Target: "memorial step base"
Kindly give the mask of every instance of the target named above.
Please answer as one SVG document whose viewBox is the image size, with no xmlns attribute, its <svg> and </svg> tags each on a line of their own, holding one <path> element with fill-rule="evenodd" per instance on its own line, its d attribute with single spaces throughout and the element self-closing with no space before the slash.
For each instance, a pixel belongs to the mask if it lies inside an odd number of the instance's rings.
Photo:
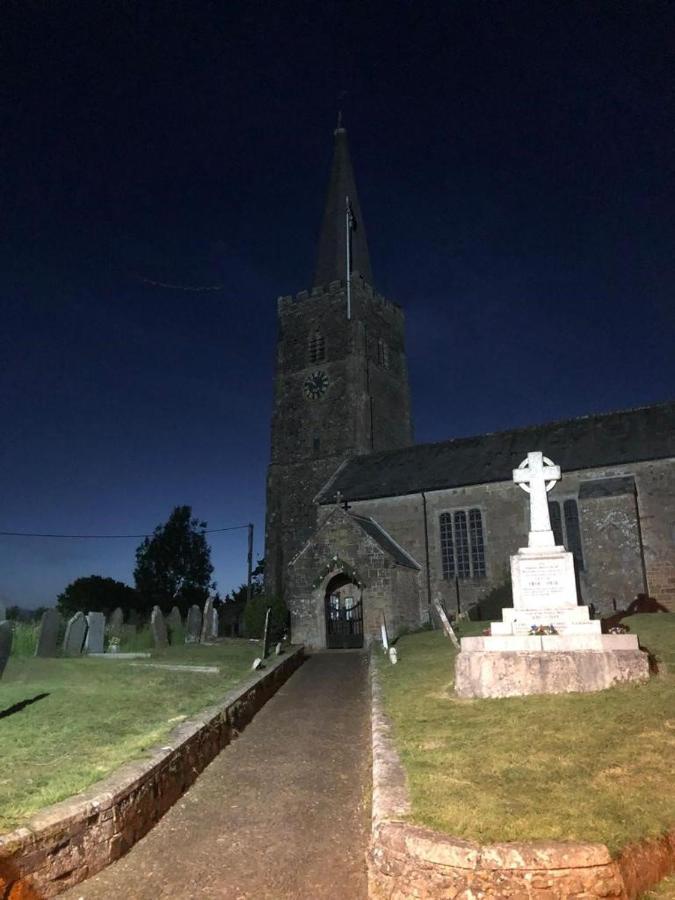
<svg viewBox="0 0 675 900">
<path fill-rule="evenodd" d="M 502 651 L 464 649 L 464 638 L 462 650 L 455 660 L 455 693 L 462 698 L 502 698 L 543 694 L 556 694 L 578 692 L 595 692 L 628 682 L 646 682 L 649 678 L 648 654 L 637 649 Z M 603 637 L 632 637 L 631 635 Z"/>
<path fill-rule="evenodd" d="M 603 635 L 599 630 L 595 632 L 551 635 L 497 635 L 478 637 L 466 637 L 461 640 L 461 652 L 512 652 L 594 650 L 639 650 L 637 636 L 633 634 Z"/>
</svg>

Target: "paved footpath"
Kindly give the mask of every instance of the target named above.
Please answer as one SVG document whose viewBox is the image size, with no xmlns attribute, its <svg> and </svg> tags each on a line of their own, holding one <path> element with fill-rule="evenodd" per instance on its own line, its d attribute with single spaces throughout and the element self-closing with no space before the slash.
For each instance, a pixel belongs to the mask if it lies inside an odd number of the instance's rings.
<svg viewBox="0 0 675 900">
<path fill-rule="evenodd" d="M 370 802 L 370 713 L 366 654 L 356 651 L 328 651 L 312 656 L 261 710 L 238 739 L 220 753 L 162 820 L 120 860 L 63 895 L 67 900 L 140 900 L 204 898 L 240 898 L 362 900 L 368 895 L 365 856 L 368 841 Z"/>
</svg>

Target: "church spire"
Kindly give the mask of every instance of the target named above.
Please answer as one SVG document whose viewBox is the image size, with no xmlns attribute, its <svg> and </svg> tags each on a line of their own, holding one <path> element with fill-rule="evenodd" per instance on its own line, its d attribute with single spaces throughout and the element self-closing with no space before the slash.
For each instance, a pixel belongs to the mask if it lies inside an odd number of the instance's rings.
<svg viewBox="0 0 675 900">
<path fill-rule="evenodd" d="M 372 285 L 372 274 L 366 234 L 360 207 L 349 151 L 346 131 L 342 124 L 342 115 L 340 111 L 337 126 L 334 132 L 335 140 L 333 161 L 321 230 L 313 286 L 324 286 L 333 281 L 346 279 L 347 255 L 347 215 L 348 203 L 351 210 L 351 271 L 358 272 Z"/>
</svg>

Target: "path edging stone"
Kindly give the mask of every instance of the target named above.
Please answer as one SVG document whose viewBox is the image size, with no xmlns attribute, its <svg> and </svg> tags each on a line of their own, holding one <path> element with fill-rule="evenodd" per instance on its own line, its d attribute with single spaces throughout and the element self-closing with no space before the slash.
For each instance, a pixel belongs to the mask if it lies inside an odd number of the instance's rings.
<svg viewBox="0 0 675 900">
<path fill-rule="evenodd" d="M 393 900 L 404 897 L 431 900 L 466 897 L 498 898 L 508 896 L 538 900 L 579 896 L 609 900 L 633 900 L 675 869 L 675 828 L 661 838 L 628 845 L 614 860 L 605 844 L 577 842 L 507 842 L 482 845 L 411 824 L 407 819 L 411 811 L 407 778 L 392 738 L 390 721 L 384 712 L 376 664 L 371 654 L 370 670 L 372 706 L 372 831 L 368 856 L 369 896 L 375 900 Z"/>
<path fill-rule="evenodd" d="M 10 900 L 53 897 L 94 874 L 123 855 L 150 829 L 193 783 L 206 766 L 236 736 L 304 661 L 304 647 L 297 647 L 282 656 L 267 661 L 265 669 L 249 676 L 224 696 L 223 700 L 175 728 L 162 745 L 152 748 L 147 758 L 127 763 L 107 777 L 76 796 L 41 810 L 23 826 L 0 837 L 0 897 Z"/>
</svg>

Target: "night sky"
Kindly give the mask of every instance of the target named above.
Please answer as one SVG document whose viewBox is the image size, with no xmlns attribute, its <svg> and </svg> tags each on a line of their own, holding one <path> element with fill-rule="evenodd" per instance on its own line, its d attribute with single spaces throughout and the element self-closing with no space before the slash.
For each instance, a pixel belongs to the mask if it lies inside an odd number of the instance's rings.
<svg viewBox="0 0 675 900">
<path fill-rule="evenodd" d="M 255 522 L 257 555 L 263 552 L 264 488 L 269 449 L 277 296 L 310 287 L 338 107 L 344 112 L 368 234 L 376 288 L 405 307 L 416 440 L 430 441 L 673 399 L 675 392 L 675 90 L 675 5 L 664 2 L 377 2 L 103 2 L 4 0 L 0 8 L 0 353 L 1 359 L 0 530 L 88 534 L 144 534 L 166 519 L 174 505 L 188 503 L 212 528 Z M 70 580 L 93 572 L 131 582 L 136 540 L 87 541 L 1 537 L 0 600 L 25 606 L 51 604 Z M 245 579 L 246 531 L 211 535 L 215 576 L 223 593 Z M 222 289 L 194 291 L 158 287 L 149 282 Z"/>
</svg>

